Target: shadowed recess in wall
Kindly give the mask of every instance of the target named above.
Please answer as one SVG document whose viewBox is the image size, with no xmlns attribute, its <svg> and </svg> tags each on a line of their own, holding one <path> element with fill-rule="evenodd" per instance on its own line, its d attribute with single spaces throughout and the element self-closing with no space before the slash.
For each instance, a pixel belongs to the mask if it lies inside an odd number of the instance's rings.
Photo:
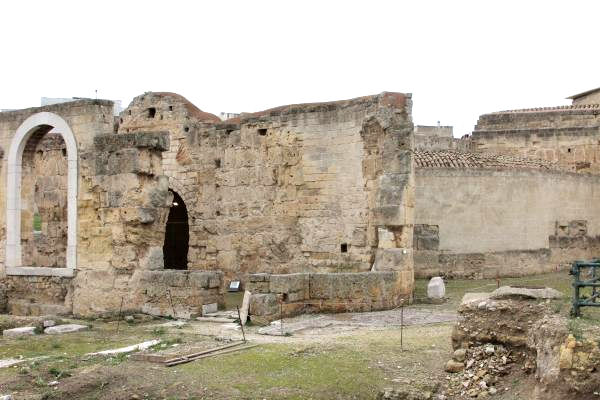
<svg viewBox="0 0 600 400">
<path fill-rule="evenodd" d="M 186 206 L 182 198 L 176 192 L 169 190 L 173 195 L 173 198 L 166 225 L 165 238 L 163 249 L 164 259 L 164 265 L 166 269 L 179 269 L 183 270 L 187 269 L 187 262 L 189 239 L 189 231 L 188 214 Z"/>
</svg>

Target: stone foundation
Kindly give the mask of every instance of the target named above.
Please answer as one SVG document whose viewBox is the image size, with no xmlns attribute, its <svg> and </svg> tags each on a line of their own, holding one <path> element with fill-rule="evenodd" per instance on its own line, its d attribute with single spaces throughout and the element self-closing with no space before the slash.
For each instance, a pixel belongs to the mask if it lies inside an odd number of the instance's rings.
<svg viewBox="0 0 600 400">
<path fill-rule="evenodd" d="M 70 305 L 72 290 L 70 278 L 35 276 L 9 276 L 2 281 L 0 285 L 0 297 L 4 297 L 5 306 L 0 312 L 4 311 L 17 315 L 59 315 L 70 314 L 72 310 L 71 303 Z M 4 302 L 0 298 L 0 305 Z"/>
<path fill-rule="evenodd" d="M 224 301 L 222 290 L 223 284 L 223 273 L 215 271 L 186 271 L 164 270 L 162 271 L 140 271 L 139 276 L 139 286 L 140 298 L 142 298 L 141 311 L 150 315 L 169 316 L 176 318 L 191 318 L 202 315 L 202 305 L 216 303 L 223 307 Z"/>
<path fill-rule="evenodd" d="M 250 275 L 246 289 L 252 293 L 249 313 L 252 319 L 262 322 L 266 322 L 303 313 L 320 313 L 363 312 L 392 309 L 403 303 L 407 304 L 411 302 L 413 288 L 412 271 L 406 272 L 387 271 L 385 272 L 346 273 L 304 273 L 280 275 L 260 274 Z"/>
</svg>

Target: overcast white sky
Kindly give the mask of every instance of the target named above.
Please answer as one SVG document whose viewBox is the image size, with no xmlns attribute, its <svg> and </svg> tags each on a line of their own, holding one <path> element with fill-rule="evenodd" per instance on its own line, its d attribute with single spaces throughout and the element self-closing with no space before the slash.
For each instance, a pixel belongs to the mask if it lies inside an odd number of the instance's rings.
<svg viewBox="0 0 600 400">
<path fill-rule="evenodd" d="M 214 113 L 256 111 L 284 104 L 336 100 L 388 91 L 413 92 L 415 124 L 455 125 L 455 137 L 470 132 L 480 114 L 506 109 L 567 104 L 566 96 L 600 86 L 598 36 L 599 1 L 509 1 L 420 1 L 308 1 L 211 1 L 64 1 L 60 0 L 26 1 L 0 1 L 0 109 L 39 106 L 40 97 L 94 97 L 97 88 L 99 98 L 120 99 L 126 107 L 133 97 L 147 91 L 172 91 L 184 95 L 201 109 Z"/>
</svg>

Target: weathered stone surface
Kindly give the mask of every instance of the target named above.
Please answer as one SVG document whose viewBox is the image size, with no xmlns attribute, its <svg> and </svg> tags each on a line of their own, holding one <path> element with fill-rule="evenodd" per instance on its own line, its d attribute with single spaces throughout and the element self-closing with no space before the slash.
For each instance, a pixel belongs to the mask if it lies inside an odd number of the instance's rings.
<svg viewBox="0 0 600 400">
<path fill-rule="evenodd" d="M 378 393 L 377 400 L 429 400 L 433 398 L 431 392 L 419 390 L 414 388 L 393 389 L 389 388 Z"/>
<path fill-rule="evenodd" d="M 250 299 L 250 305 L 249 309 L 250 315 L 260 316 L 269 315 L 274 315 L 279 314 L 279 306 L 276 294 L 253 294 Z"/>
<path fill-rule="evenodd" d="M 218 311 L 218 304 L 216 303 L 209 303 L 211 304 L 206 304 L 202 305 L 202 316 L 206 316 L 208 314 L 214 313 Z"/>
<path fill-rule="evenodd" d="M 239 308 L 240 316 L 240 322 L 242 326 L 246 324 L 248 317 L 250 305 L 251 296 L 252 294 L 247 289 L 244 293 L 242 304 L 240 310 Z"/>
<path fill-rule="evenodd" d="M 546 287 L 542 288 L 523 287 L 513 286 L 502 286 L 492 292 L 490 297 L 493 299 L 520 298 L 541 299 L 559 299 L 563 297 L 563 294 L 555 289 Z"/>
<path fill-rule="evenodd" d="M 292 274 L 289 278 L 284 275 L 271 275 L 266 282 L 250 282 L 251 286 L 255 288 L 267 282 L 276 292 L 265 291 L 253 293 L 252 297 L 259 295 L 277 295 L 277 301 L 282 303 L 280 308 L 271 308 L 272 314 L 261 314 L 265 321 L 277 319 L 281 316 L 288 317 L 307 311 L 320 312 L 353 312 L 383 310 L 396 307 L 403 301 L 406 305 L 411 301 L 410 294 L 412 290 L 411 276 L 403 277 L 401 272 L 387 271 L 383 272 Z M 276 278 L 276 285 L 271 284 L 272 278 Z M 252 306 L 250 311 L 252 315 Z"/>
<path fill-rule="evenodd" d="M 445 368 L 445 372 L 456 373 L 462 371 L 465 367 L 464 363 L 452 360 L 450 360 L 446 363 Z"/>
<path fill-rule="evenodd" d="M 440 277 L 433 277 L 429 282 L 427 288 L 427 294 L 428 298 L 433 299 L 443 299 L 445 296 L 445 285 L 443 279 Z"/>
<path fill-rule="evenodd" d="M 44 334 L 60 334 L 76 332 L 87 330 L 89 330 L 89 326 L 85 325 L 75 324 L 62 324 L 64 325 L 59 325 L 48 327 L 44 330 Z"/>
<path fill-rule="evenodd" d="M 8 337 L 15 337 L 24 336 L 35 335 L 36 333 L 37 327 L 33 327 L 29 326 L 31 327 L 18 327 L 20 328 L 7 329 L 3 331 L 3 336 Z"/>
<path fill-rule="evenodd" d="M 76 142 L 76 154 L 67 154 L 60 135 L 44 125 L 25 146 L 23 162 L 22 245 L 26 265 L 60 268 L 77 254 L 77 271 L 68 271 L 72 278 L 58 278 L 56 270 L 39 270 L 41 277 L 11 276 L 1 279 L 9 294 L 7 301 L 10 312 L 27 314 L 69 312 L 83 316 L 115 313 L 123 306 L 126 313 L 143 312 L 189 318 L 199 315 L 203 304 L 223 302 L 223 278 L 243 281 L 253 272 L 286 275 L 280 278 L 255 280 L 257 292 L 280 293 L 286 313 L 299 312 L 310 298 L 308 270 L 329 273 L 362 273 L 370 270 L 376 248 L 394 251 L 396 245 L 409 250 L 395 279 L 368 275 L 363 278 L 352 276 L 325 278 L 329 293 L 315 306 L 317 310 L 381 309 L 397 303 L 396 293 L 408 298 L 413 285 L 411 249 L 413 197 L 411 95 L 388 93 L 335 102 L 286 106 L 251 114 L 222 123 L 216 116 L 203 112 L 181 96 L 171 93 L 146 93 L 137 97 L 115 120 L 111 101 L 85 100 L 0 114 L 0 147 L 6 148 L 24 120 L 39 113 L 56 113 L 69 126 L 65 143 Z M 186 206 L 189 234 L 187 260 L 180 261 L 188 271 L 165 270 L 163 248 L 174 192 Z M 68 216 L 77 223 L 77 236 L 67 244 Z M 391 231 L 393 241 L 377 243 L 379 228 Z M 4 221 L 0 219 L 0 245 L 6 241 Z M 39 222 L 37 211 L 41 216 L 41 235 L 30 228 Z M 77 183 L 76 200 L 65 193 Z M 0 204 L 7 204 L 7 190 L 1 190 Z M 67 203 L 78 205 L 75 213 L 67 211 Z M 76 176 L 67 179 L 66 171 L 76 171 Z M 0 251 L 0 266 L 7 261 Z M 349 299 L 341 307 L 336 299 Z"/>
</svg>

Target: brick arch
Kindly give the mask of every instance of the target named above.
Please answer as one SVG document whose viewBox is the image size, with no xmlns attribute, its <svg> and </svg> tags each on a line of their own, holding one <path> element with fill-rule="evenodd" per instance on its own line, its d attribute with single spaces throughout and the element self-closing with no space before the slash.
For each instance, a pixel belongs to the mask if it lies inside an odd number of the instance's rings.
<svg viewBox="0 0 600 400">
<path fill-rule="evenodd" d="M 59 276 L 72 276 L 77 262 L 77 211 L 78 181 L 78 158 L 77 143 L 73 133 L 67 122 L 63 118 L 56 114 L 48 112 L 40 112 L 30 116 L 18 127 L 9 147 L 7 162 L 7 170 L 6 237 L 6 274 L 11 275 L 36 275 Z M 37 268 L 22 266 L 21 239 L 21 186 L 23 154 L 28 141 L 39 129 L 46 127 L 51 127 L 62 136 L 66 146 L 68 167 L 67 176 L 67 241 L 66 268 Z"/>
</svg>

